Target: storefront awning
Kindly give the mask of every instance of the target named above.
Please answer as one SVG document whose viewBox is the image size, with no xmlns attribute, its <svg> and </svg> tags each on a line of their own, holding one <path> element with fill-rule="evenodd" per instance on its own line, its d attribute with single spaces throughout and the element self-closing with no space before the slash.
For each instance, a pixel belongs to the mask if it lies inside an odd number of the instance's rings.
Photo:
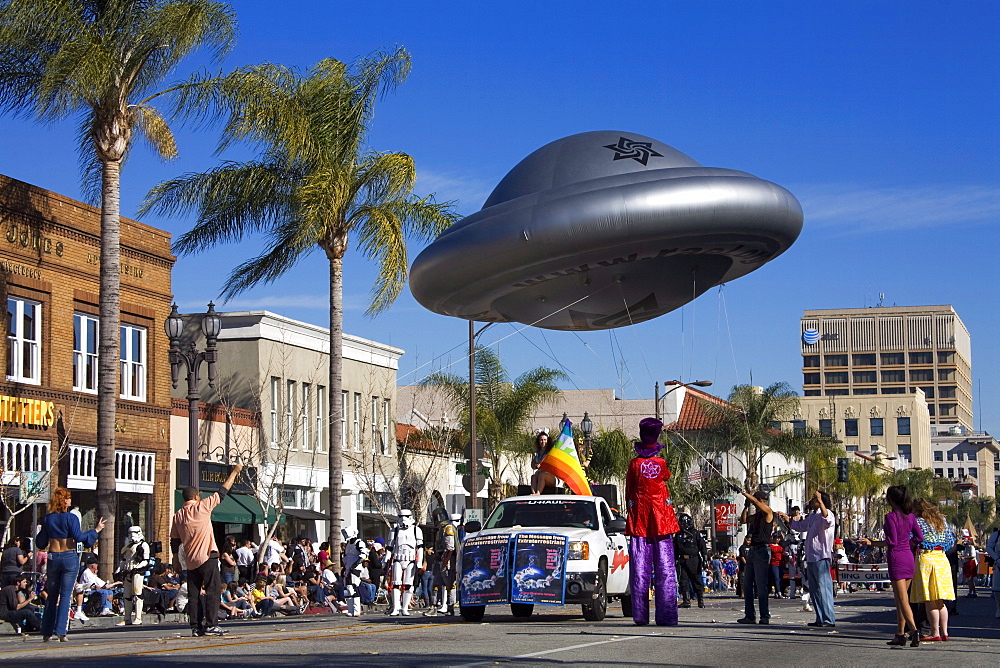
<svg viewBox="0 0 1000 668">
<path fill-rule="evenodd" d="M 289 508 L 285 508 L 283 511 L 286 516 L 302 520 L 321 520 L 325 521 L 330 519 L 329 515 L 309 509 Z"/>
<path fill-rule="evenodd" d="M 252 496 L 241 494 L 229 493 L 212 512 L 212 521 L 217 522 L 235 524 L 265 524 L 265 515 L 261 504 Z M 175 490 L 175 509 L 179 509 L 184 504 L 181 490 Z M 276 515 L 275 508 L 270 508 L 267 514 L 267 524 L 274 523 Z"/>
</svg>

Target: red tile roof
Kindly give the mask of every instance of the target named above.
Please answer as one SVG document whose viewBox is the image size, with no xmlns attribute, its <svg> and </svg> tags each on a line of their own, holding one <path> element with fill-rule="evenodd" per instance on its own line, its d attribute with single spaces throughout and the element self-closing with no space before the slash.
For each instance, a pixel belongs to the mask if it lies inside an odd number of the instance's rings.
<svg viewBox="0 0 1000 668">
<path fill-rule="evenodd" d="M 724 400 L 692 387 L 687 387 L 680 412 L 676 421 L 666 425 L 665 430 L 676 431 L 690 431 L 704 429 L 711 425 L 712 420 L 703 402 L 712 403 L 721 406 L 730 405 Z"/>
</svg>

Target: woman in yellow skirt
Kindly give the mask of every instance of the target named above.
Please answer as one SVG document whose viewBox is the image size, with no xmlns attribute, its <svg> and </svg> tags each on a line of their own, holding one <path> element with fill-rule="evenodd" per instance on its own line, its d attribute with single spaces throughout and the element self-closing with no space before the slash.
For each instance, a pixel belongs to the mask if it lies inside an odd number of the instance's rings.
<svg viewBox="0 0 1000 668">
<path fill-rule="evenodd" d="M 923 540 L 920 544 L 917 559 L 915 576 L 911 583 L 910 600 L 915 603 L 924 603 L 931 632 L 929 637 L 920 639 L 924 642 L 948 641 L 948 612 L 943 600 L 955 600 L 955 595 L 950 564 L 945 553 L 956 543 L 955 534 L 938 509 L 936 505 L 924 499 L 920 499 L 914 505 L 917 522 L 923 533 Z"/>
</svg>

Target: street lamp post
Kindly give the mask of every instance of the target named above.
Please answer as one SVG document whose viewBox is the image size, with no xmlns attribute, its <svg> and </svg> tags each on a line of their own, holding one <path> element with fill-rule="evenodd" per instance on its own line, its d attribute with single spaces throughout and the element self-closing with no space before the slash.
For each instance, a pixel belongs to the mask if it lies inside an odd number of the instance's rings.
<svg viewBox="0 0 1000 668">
<path fill-rule="evenodd" d="M 580 428 L 583 434 L 584 447 L 583 448 L 583 461 L 581 461 L 581 466 L 588 466 L 592 456 L 591 436 L 593 429 L 593 424 L 587 411 L 585 411 L 584 416 L 580 423 Z"/>
<path fill-rule="evenodd" d="M 659 382 L 657 381 L 654 388 L 654 416 L 659 420 L 661 416 L 661 403 L 664 398 L 671 393 L 682 387 L 708 387 L 714 383 L 710 380 L 700 380 L 687 383 L 683 383 L 678 380 L 664 382 L 664 386 L 671 385 L 673 386 L 662 395 L 659 392 Z"/>
<path fill-rule="evenodd" d="M 199 384 L 200 378 L 199 372 L 202 362 L 207 362 L 209 387 L 214 387 L 217 357 L 217 339 L 221 330 L 221 319 L 214 309 L 214 304 L 209 302 L 207 311 L 201 322 L 201 329 L 206 338 L 206 346 L 204 351 L 198 351 L 195 341 L 191 342 L 188 350 L 181 349 L 180 340 L 184 327 L 184 322 L 174 302 L 171 312 L 165 322 L 164 329 L 170 341 L 168 357 L 171 367 L 172 382 L 173 388 L 177 388 L 182 366 L 187 368 L 189 435 L 189 486 L 200 488 L 198 423 L 199 407 L 201 399 Z"/>
</svg>

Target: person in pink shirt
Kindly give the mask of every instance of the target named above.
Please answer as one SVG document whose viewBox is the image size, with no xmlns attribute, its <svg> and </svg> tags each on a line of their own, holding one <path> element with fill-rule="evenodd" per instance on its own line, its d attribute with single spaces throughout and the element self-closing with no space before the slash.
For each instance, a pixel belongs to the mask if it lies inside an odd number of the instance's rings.
<svg viewBox="0 0 1000 668">
<path fill-rule="evenodd" d="M 217 624 L 221 597 L 221 576 L 218 547 L 215 540 L 211 519 L 212 510 L 225 498 L 243 467 L 237 463 L 219 490 L 202 499 L 197 488 L 185 487 L 182 492 L 185 503 L 173 516 L 170 538 L 171 549 L 179 568 L 179 552 L 183 546 L 189 598 L 188 609 L 193 636 L 222 635 L 226 632 Z M 203 588 L 206 596 L 203 610 L 199 593 Z"/>
</svg>

